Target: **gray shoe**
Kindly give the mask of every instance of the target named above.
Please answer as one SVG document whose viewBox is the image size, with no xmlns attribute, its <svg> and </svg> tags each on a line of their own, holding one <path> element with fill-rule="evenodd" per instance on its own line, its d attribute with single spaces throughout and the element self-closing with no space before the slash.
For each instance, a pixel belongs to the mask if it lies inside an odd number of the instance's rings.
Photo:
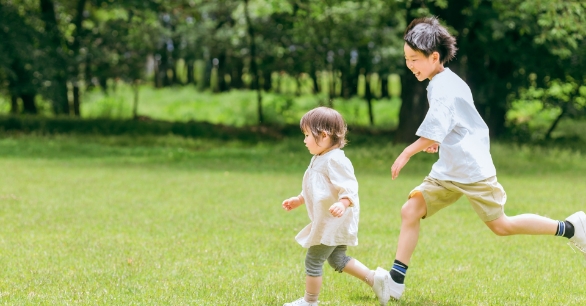
<svg viewBox="0 0 586 306">
<path fill-rule="evenodd" d="M 566 221 L 570 222 L 574 227 L 574 237 L 570 238 L 570 242 L 579 250 L 584 253 L 586 258 L 586 215 L 583 211 L 579 211 L 568 217 Z"/>
</svg>

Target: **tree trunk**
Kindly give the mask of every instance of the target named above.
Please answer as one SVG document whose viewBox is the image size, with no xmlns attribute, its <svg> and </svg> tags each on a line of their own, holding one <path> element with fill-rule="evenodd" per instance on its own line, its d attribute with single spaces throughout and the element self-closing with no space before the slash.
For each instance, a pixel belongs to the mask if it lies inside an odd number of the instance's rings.
<svg viewBox="0 0 586 306">
<path fill-rule="evenodd" d="M 73 108 L 74 114 L 76 117 L 80 117 L 80 90 L 78 82 L 74 82 L 73 85 L 73 93 L 72 91 L 73 97 Z"/>
<path fill-rule="evenodd" d="M 154 59 L 155 57 L 153 64 L 153 77 L 154 87 L 157 88 L 161 88 L 162 86 L 162 81 L 160 73 L 161 68 L 160 65 L 160 60 L 157 60 L 155 55 Z"/>
<path fill-rule="evenodd" d="M 138 119 L 138 114 L 139 94 L 139 85 L 137 80 L 135 80 L 132 85 L 134 95 L 133 104 L 133 119 L 136 120 Z"/>
<path fill-rule="evenodd" d="M 315 66 L 312 61 L 310 75 L 312 80 L 313 86 L 312 90 L 314 94 L 315 94 L 319 93 L 320 89 L 319 85 L 317 72 Z"/>
<path fill-rule="evenodd" d="M 187 84 L 195 84 L 194 63 L 194 61 L 192 60 L 185 60 L 186 64 L 186 68 Z"/>
<path fill-rule="evenodd" d="M 335 74 L 333 70 L 330 70 L 330 78 L 329 85 L 330 83 L 328 105 L 330 108 L 334 108 L 334 99 L 335 95 L 336 79 Z"/>
<path fill-rule="evenodd" d="M 272 87 L 272 71 L 266 70 L 264 70 L 263 73 L 263 86 L 262 86 L 265 91 L 266 92 L 267 92 L 271 91 Z"/>
<path fill-rule="evenodd" d="M 71 64 L 71 74 L 73 77 L 73 93 L 72 91 L 73 99 L 73 113 L 75 117 L 80 117 L 80 87 L 79 89 L 80 81 L 80 67 L 81 63 L 76 60 L 79 57 L 82 37 L 81 29 L 84 18 L 84 9 L 86 5 L 86 0 L 78 0 L 75 18 L 74 21 L 75 29 L 73 37 L 74 39 L 71 45 L 71 49 L 73 52 L 73 61 Z"/>
<path fill-rule="evenodd" d="M 399 125 L 397 129 L 394 141 L 396 143 L 411 143 L 417 139 L 415 133 L 427 113 L 428 107 L 426 92 L 427 81 L 423 82 L 419 82 L 413 75 L 404 75 L 410 73 L 406 73 L 401 76 L 401 98 L 402 102 L 399 114 Z"/>
<path fill-rule="evenodd" d="M 225 51 L 221 51 L 219 55 L 218 56 L 217 77 L 217 84 L 218 84 L 217 88 L 219 92 L 224 92 L 228 91 L 228 85 L 225 78 L 226 71 L 228 66 L 227 65 L 227 56 Z"/>
<path fill-rule="evenodd" d="M 385 74 L 382 74 L 380 79 L 381 85 L 380 83 L 381 93 L 381 98 L 383 99 L 388 98 L 390 97 L 389 90 L 389 76 L 387 73 L 383 73 Z"/>
<path fill-rule="evenodd" d="M 13 94 L 11 96 L 11 101 L 10 114 L 14 115 L 18 114 L 18 96 Z"/>
<path fill-rule="evenodd" d="M 242 78 L 242 73 L 244 66 L 243 60 L 242 59 L 238 57 L 234 57 L 233 63 L 231 71 L 231 76 L 230 87 L 236 89 L 242 89 L 244 86 Z"/>
<path fill-rule="evenodd" d="M 200 90 L 210 89 L 211 87 L 212 82 L 211 81 L 213 65 L 212 66 L 212 61 L 206 58 L 205 62 L 205 66 L 204 68 L 202 81 L 198 83 Z"/>
<path fill-rule="evenodd" d="M 374 126 L 373 105 L 372 104 L 372 96 L 370 82 L 370 75 L 365 75 L 365 98 L 367 103 L 368 109 L 369 121 L 371 126 Z"/>
<path fill-rule="evenodd" d="M 45 31 L 48 37 L 48 41 L 51 45 L 49 49 L 51 50 L 52 56 L 55 61 L 55 66 L 60 68 L 55 74 L 52 81 L 52 96 L 53 110 L 56 115 L 64 114 L 69 115 L 69 106 L 67 84 L 68 71 L 65 56 L 66 51 L 63 48 L 63 41 L 58 28 L 53 0 L 40 0 L 40 6 L 42 19 L 45 24 Z"/>
<path fill-rule="evenodd" d="M 35 95 L 31 94 L 23 94 L 22 93 L 21 98 L 23 102 L 23 113 L 28 114 L 36 114 L 38 113 L 37 108 L 35 102 Z"/>
<path fill-rule="evenodd" d="M 259 82 L 259 73 L 256 61 L 256 51 L 255 34 L 253 26 L 252 26 L 249 14 L 248 7 L 249 0 L 244 0 L 245 7 L 244 8 L 245 17 L 248 30 L 249 37 L 250 43 L 250 66 L 253 79 L 253 85 L 257 91 L 257 104 L 258 122 L 262 125 L 264 122 L 264 118 L 262 106 L 262 99 L 261 90 Z"/>
</svg>

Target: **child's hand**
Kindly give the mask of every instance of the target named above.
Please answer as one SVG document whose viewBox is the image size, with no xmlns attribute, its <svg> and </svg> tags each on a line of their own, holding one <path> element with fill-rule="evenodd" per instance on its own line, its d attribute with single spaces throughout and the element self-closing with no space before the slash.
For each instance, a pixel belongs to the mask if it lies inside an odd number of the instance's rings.
<svg viewBox="0 0 586 306">
<path fill-rule="evenodd" d="M 335 202 L 329 209 L 330 213 L 335 217 L 340 217 L 344 215 L 346 208 L 346 207 L 343 203 L 339 202 Z"/>
<path fill-rule="evenodd" d="M 436 153 L 438 152 L 439 144 L 435 143 L 437 144 L 434 144 L 425 149 L 424 152 L 429 153 Z"/>
<path fill-rule="evenodd" d="M 397 178 L 401 170 L 407 163 L 410 159 L 410 157 L 406 155 L 402 154 L 395 160 L 391 168 L 392 176 L 393 180 Z"/>
<path fill-rule="evenodd" d="M 282 202 L 282 206 L 285 210 L 289 211 L 298 207 L 303 203 L 299 197 L 292 197 L 288 199 L 287 199 Z"/>
</svg>

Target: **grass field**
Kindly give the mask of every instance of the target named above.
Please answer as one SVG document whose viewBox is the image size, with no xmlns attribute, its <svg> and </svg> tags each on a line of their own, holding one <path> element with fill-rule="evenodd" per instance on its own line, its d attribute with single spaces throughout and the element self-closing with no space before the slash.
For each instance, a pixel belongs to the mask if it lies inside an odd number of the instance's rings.
<svg viewBox="0 0 586 306">
<path fill-rule="evenodd" d="M 0 305 L 281 305 L 302 295 L 304 288 L 304 250 L 293 239 L 297 232 L 309 222 L 304 207 L 288 213 L 279 207 L 282 200 L 299 192 L 303 174 L 310 157 L 303 146 L 301 137 L 276 143 L 256 143 L 224 142 L 173 137 L 21 136 L 0 137 L 0 222 L 2 229 L 0 240 Z M 422 223 L 421 240 L 410 266 L 404 299 L 396 305 L 578 305 L 586 303 L 586 260 L 567 246 L 564 237 L 496 237 L 478 219 L 464 199 Z M 389 167 L 402 148 L 384 144 L 374 144 L 362 147 L 350 144 L 345 151 L 353 162 L 360 185 L 361 211 L 359 246 L 350 248 L 349 253 L 370 267 L 382 266 L 388 269 L 393 261 L 400 223 L 399 210 L 408 192 L 422 180 L 436 157 L 429 155 L 415 155 L 396 181 L 390 180 Z M 509 215 L 530 212 L 561 219 L 578 210 L 583 210 L 586 156 L 576 151 L 494 144 L 492 149 L 501 182 L 507 190 L 509 199 L 506 210 Z M 375 297 L 366 285 L 347 275 L 339 275 L 326 266 L 320 305 L 377 305 Z"/>
</svg>

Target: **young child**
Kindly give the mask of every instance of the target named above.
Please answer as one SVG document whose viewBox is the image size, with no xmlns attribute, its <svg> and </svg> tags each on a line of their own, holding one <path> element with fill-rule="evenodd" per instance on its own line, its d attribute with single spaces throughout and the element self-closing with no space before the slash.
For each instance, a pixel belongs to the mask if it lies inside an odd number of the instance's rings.
<svg viewBox="0 0 586 306">
<path fill-rule="evenodd" d="M 318 107 L 305 114 L 300 121 L 300 126 L 305 136 L 304 143 L 309 151 L 313 156 L 303 178 L 302 191 L 300 195 L 286 199 L 282 202 L 282 206 L 285 210 L 290 211 L 305 203 L 311 223 L 301 230 L 296 237 L 297 242 L 304 248 L 308 248 L 305 260 L 306 280 L 305 295 L 294 302 L 284 304 L 284 306 L 296 306 L 317 305 L 322 281 L 322 269 L 326 260 L 337 272 L 345 272 L 363 281 L 373 288 L 377 297 L 382 298 L 382 282 L 374 283 L 374 272 L 357 260 L 346 255 L 347 246 L 357 246 L 357 238 L 359 215 L 359 208 L 358 185 L 352 164 L 341 149 L 346 145 L 345 135 L 347 128 L 342 116 L 336 111 L 330 108 Z"/>
<path fill-rule="evenodd" d="M 412 21 L 405 31 L 404 38 L 404 51 L 407 66 L 419 81 L 430 80 L 427 87 L 429 108 L 425 118 L 416 133 L 420 138 L 406 148 L 397 158 L 392 166 L 392 179 L 396 179 L 402 169 L 413 155 L 419 152 L 435 153 L 439 150 L 439 158 L 422 184 L 412 190 L 401 210 L 402 221 L 395 260 L 390 272 L 380 268 L 376 269 L 375 280 L 382 281 L 384 298 L 380 302 L 384 306 L 391 297 L 399 300 L 404 290 L 404 281 L 410 260 L 418 241 L 421 219 L 428 218 L 465 195 L 480 218 L 495 234 L 502 236 L 523 234 L 528 235 L 553 235 L 565 237 L 586 255 L 586 214 L 580 211 L 570 216 L 563 222 L 532 214 L 526 214 L 510 217 L 503 212 L 507 194 L 497 180 L 495 168 L 489 150 L 489 129 L 474 106 L 471 91 L 464 81 L 443 65 L 455 56 L 456 48 L 456 40 L 441 26 L 436 18 L 420 18 Z"/>
</svg>

